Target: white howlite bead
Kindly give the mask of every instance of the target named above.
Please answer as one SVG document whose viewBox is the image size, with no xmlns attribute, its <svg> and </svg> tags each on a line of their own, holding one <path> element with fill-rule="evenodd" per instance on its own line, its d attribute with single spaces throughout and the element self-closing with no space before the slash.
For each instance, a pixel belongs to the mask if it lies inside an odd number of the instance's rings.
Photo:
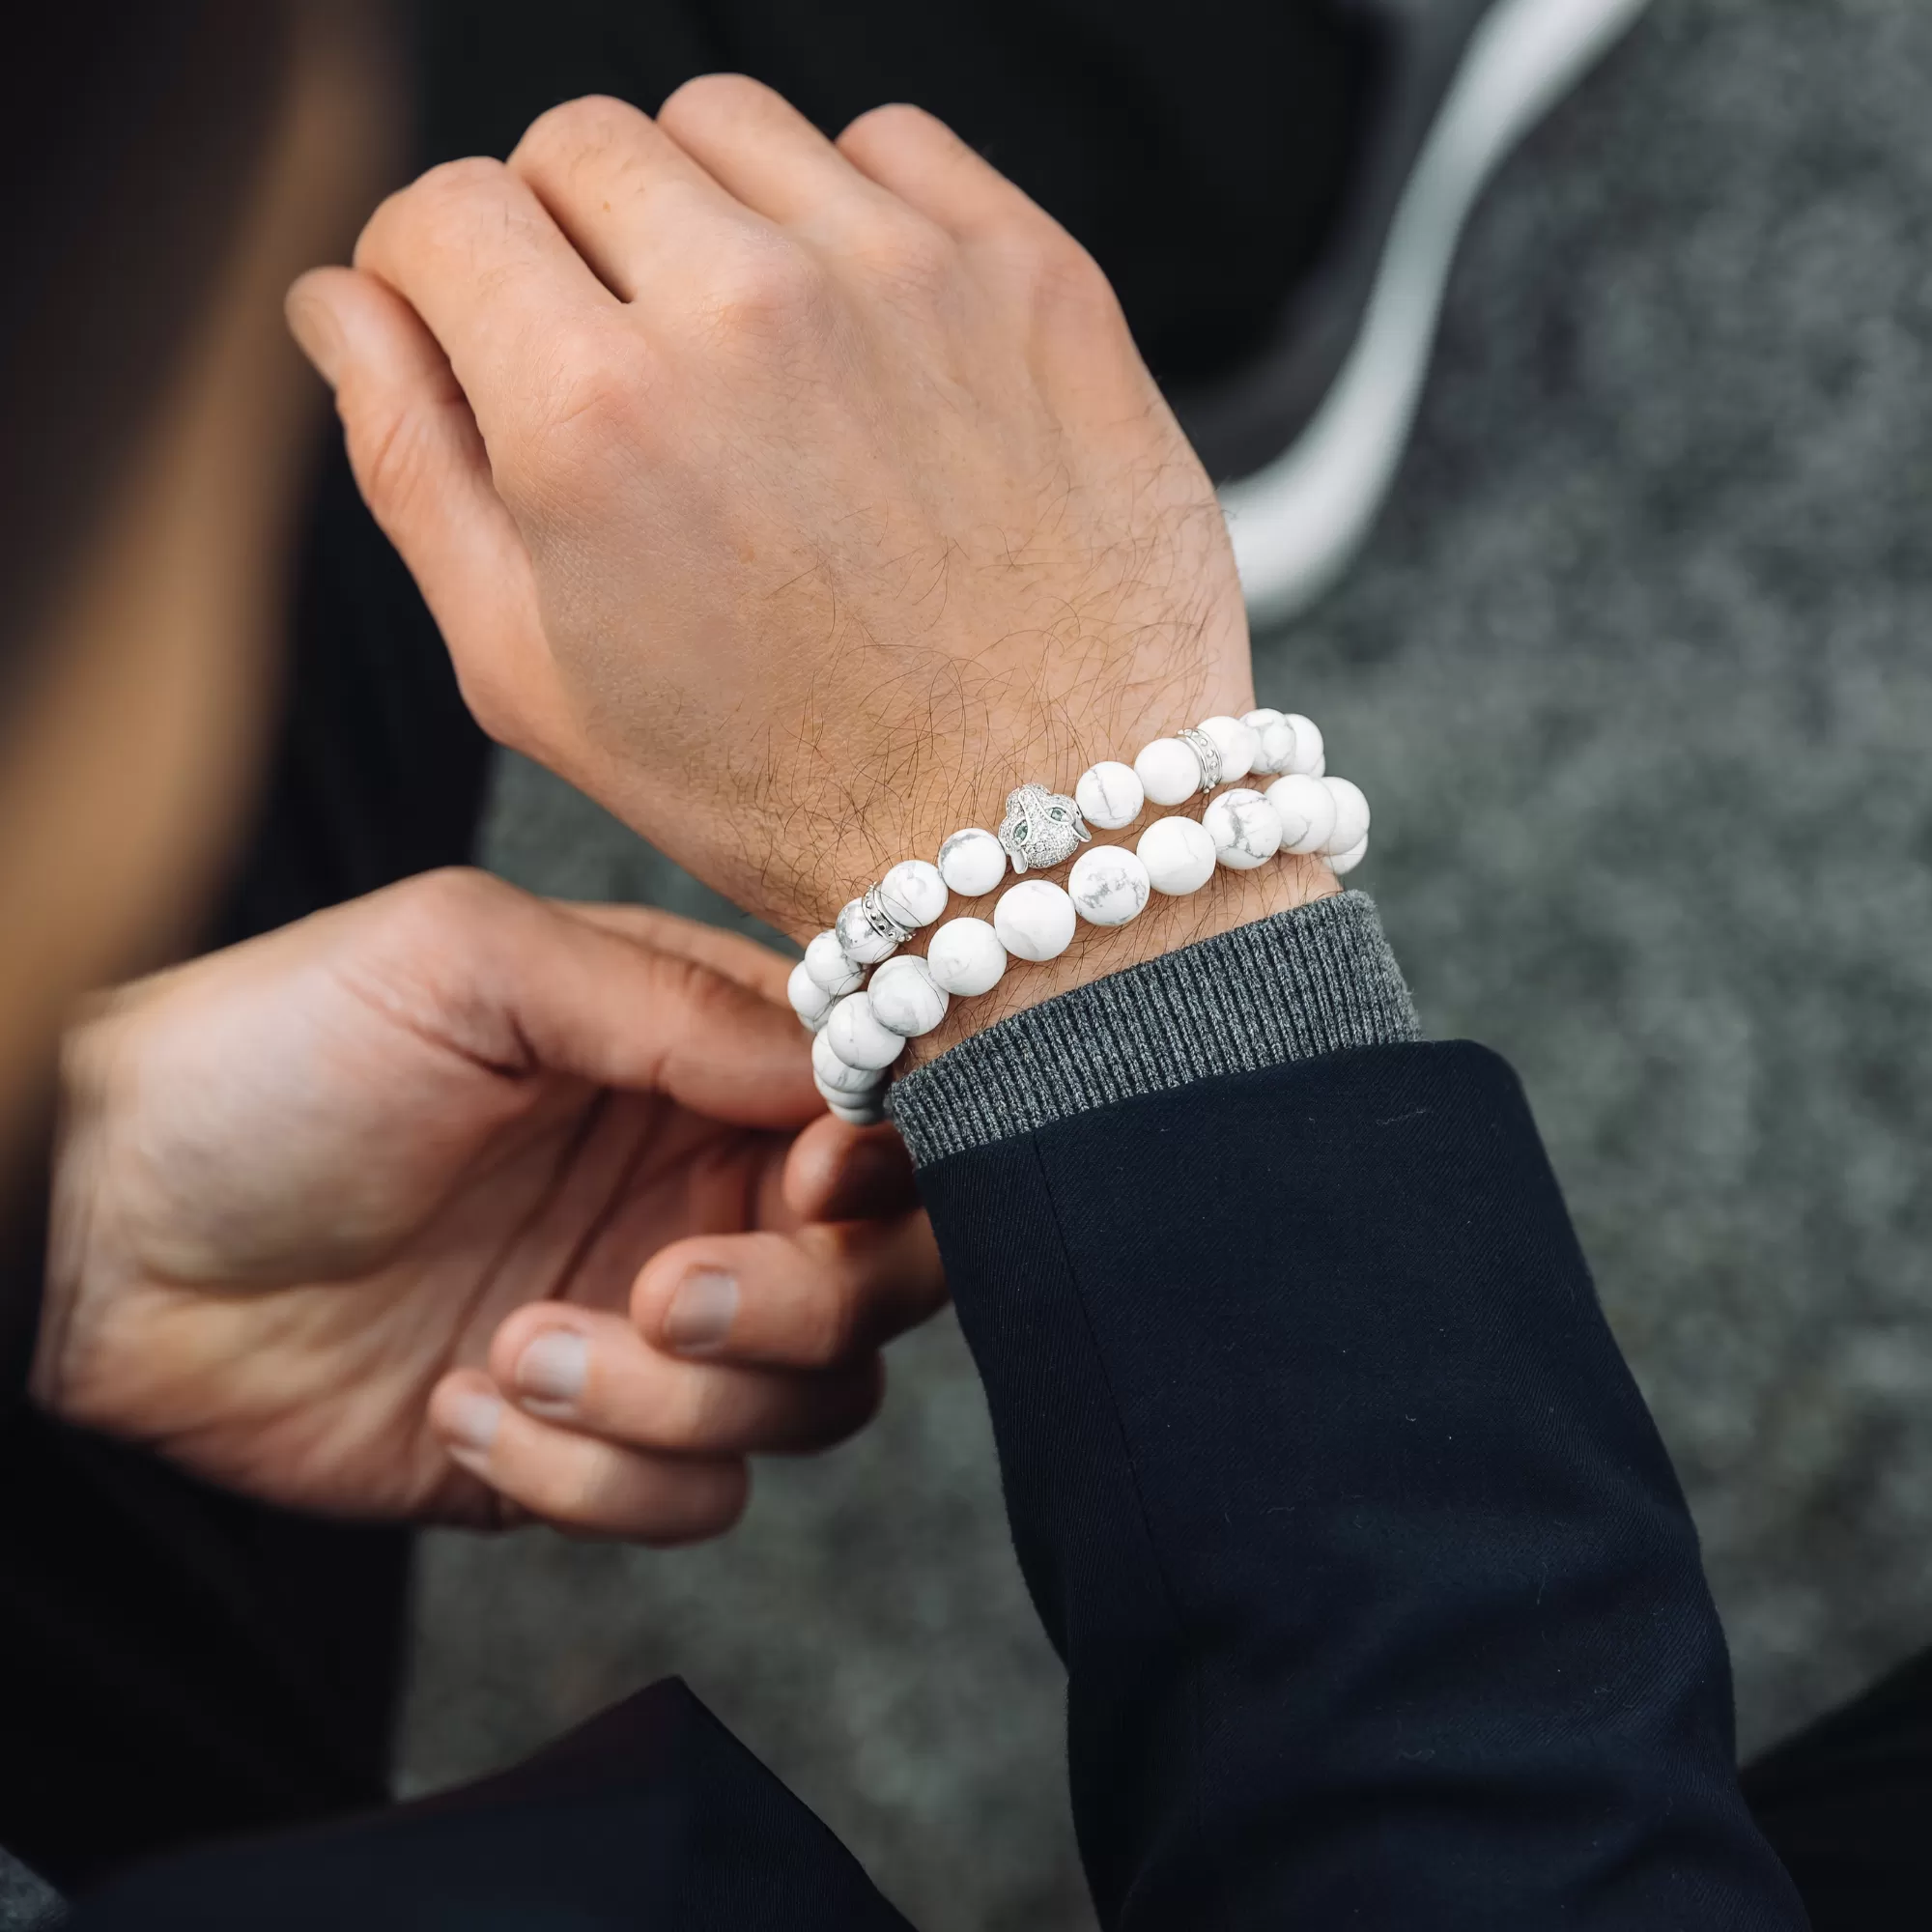
<svg viewBox="0 0 1932 1932">
<path fill-rule="evenodd" d="M 968 898 L 981 896 L 995 889 L 1006 874 L 1009 855 L 992 833 L 974 827 L 953 833 L 943 844 L 938 855 L 937 868 L 949 890 Z"/>
<path fill-rule="evenodd" d="M 1336 807 L 1335 822 L 1323 848 L 1331 853 L 1348 851 L 1363 839 L 1370 830 L 1371 818 L 1369 804 L 1359 787 L 1350 781 L 1339 777 L 1325 777 L 1319 781 L 1334 799 Z"/>
<path fill-rule="evenodd" d="M 1203 776 L 1200 760 L 1192 748 L 1179 738 L 1160 738 L 1145 747 L 1134 761 L 1134 770 L 1143 786 L 1147 800 L 1161 806 L 1178 805 L 1199 793 Z"/>
<path fill-rule="evenodd" d="M 1180 817 L 1167 817 L 1156 821 L 1142 835 L 1136 849 L 1154 890 L 1173 897 L 1189 894 L 1206 884 L 1215 870 L 1216 853 L 1213 839 L 1199 821 Z"/>
<path fill-rule="evenodd" d="M 811 1058 L 814 1080 L 822 1095 L 849 1100 L 872 1093 L 885 1084 L 888 1076 L 884 1069 L 855 1066 L 841 1059 L 824 1032 L 813 1040 Z"/>
<path fill-rule="evenodd" d="M 1253 769 L 1259 775 L 1286 773 L 1292 766 L 1296 753 L 1296 735 L 1293 725 L 1285 719 L 1278 717 L 1260 728 L 1261 748 L 1260 755 Z"/>
<path fill-rule="evenodd" d="M 1358 842 L 1344 852 L 1329 856 L 1328 863 L 1331 868 L 1339 877 L 1353 870 L 1366 856 L 1370 841 L 1369 837 L 1365 835 Z"/>
<path fill-rule="evenodd" d="M 836 996 L 822 987 L 812 979 L 805 962 L 801 960 L 792 970 L 787 981 L 787 997 L 800 1020 L 809 1027 L 821 1026 L 828 1015 Z"/>
<path fill-rule="evenodd" d="M 924 958 L 903 954 L 889 961 L 875 973 L 867 990 L 874 1017 L 890 1032 L 904 1037 L 919 1037 L 932 1032 L 944 1019 L 950 1003 L 947 993 L 936 984 Z"/>
<path fill-rule="evenodd" d="M 868 995 L 856 992 L 841 999 L 832 1011 L 820 1039 L 829 1042 L 829 1050 L 852 1068 L 883 1069 L 891 1066 L 906 1045 L 903 1037 L 882 1027 L 872 1012 Z"/>
<path fill-rule="evenodd" d="M 949 891 L 937 867 L 922 859 L 900 862 L 886 872 L 879 889 L 882 909 L 901 926 L 922 928 L 940 917 L 946 907 Z"/>
<path fill-rule="evenodd" d="M 1260 751 L 1260 735 L 1243 721 L 1225 715 L 1215 715 L 1201 721 L 1196 728 L 1212 742 L 1221 754 L 1221 778 L 1223 781 L 1236 781 L 1254 769 L 1254 760 Z"/>
<path fill-rule="evenodd" d="M 828 1100 L 828 1107 L 831 1114 L 845 1123 L 860 1127 L 868 1127 L 882 1123 L 888 1117 L 880 1096 L 856 1104 Z"/>
<path fill-rule="evenodd" d="M 1148 868 L 1134 852 L 1119 846 L 1092 846 L 1074 863 L 1067 879 L 1067 892 L 1078 914 L 1091 923 L 1104 927 L 1122 926 L 1140 914 L 1147 904 L 1151 888 Z"/>
<path fill-rule="evenodd" d="M 1271 860 L 1281 848 L 1284 829 L 1280 816 L 1261 792 L 1239 789 L 1214 797 L 1204 813 L 1202 823 L 1213 843 L 1218 864 L 1231 870 L 1255 869 Z"/>
<path fill-rule="evenodd" d="M 1144 808 L 1147 791 L 1134 768 L 1117 760 L 1105 760 L 1090 768 L 1079 780 L 1073 796 L 1087 823 L 1103 830 L 1119 830 L 1132 823 Z"/>
<path fill-rule="evenodd" d="M 948 994 L 968 997 L 983 994 L 999 982 L 1007 967 L 1008 954 L 993 924 L 980 918 L 964 917 L 949 921 L 938 928 L 928 945 L 925 962 L 936 985 Z"/>
<path fill-rule="evenodd" d="M 1267 802 L 1274 808 L 1283 825 L 1283 850 L 1307 856 L 1324 850 L 1335 825 L 1336 801 L 1322 781 L 1304 775 L 1292 775 L 1277 780 L 1266 788 Z"/>
<path fill-rule="evenodd" d="M 1273 760 L 1278 753 L 1271 752 L 1267 732 L 1268 726 L 1281 724 L 1283 715 L 1277 710 L 1264 706 L 1243 715 L 1242 722 L 1257 733 L 1257 751 L 1250 767 L 1251 775 L 1270 776 L 1278 773 L 1280 766 Z"/>
<path fill-rule="evenodd" d="M 816 984 L 834 997 L 853 992 L 863 983 L 864 971 L 845 955 L 835 931 L 825 931 L 815 936 L 807 946 L 803 962 L 806 972 Z"/>
<path fill-rule="evenodd" d="M 1075 928 L 1075 909 L 1066 891 L 1047 881 L 1027 880 L 1005 892 L 996 905 L 993 922 L 997 937 L 1009 953 L 1036 963 L 1058 957 L 1071 942 Z"/>
<path fill-rule="evenodd" d="M 1292 758 L 1280 768 L 1285 772 L 1321 776 L 1324 765 L 1324 743 L 1322 733 L 1313 721 L 1301 714 L 1288 714 L 1283 722 L 1293 730 L 1294 746 Z"/>
<path fill-rule="evenodd" d="M 839 947 L 849 960 L 860 966 L 869 966 L 889 957 L 896 949 L 895 942 L 877 933 L 867 920 L 862 899 L 856 898 L 847 902 L 838 915 L 834 930 Z"/>
</svg>

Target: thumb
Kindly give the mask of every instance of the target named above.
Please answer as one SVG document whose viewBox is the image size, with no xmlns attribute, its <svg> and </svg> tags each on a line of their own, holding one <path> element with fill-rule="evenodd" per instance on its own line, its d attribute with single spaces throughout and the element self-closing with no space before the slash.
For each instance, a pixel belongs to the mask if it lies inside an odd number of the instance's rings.
<svg viewBox="0 0 1932 1932">
<path fill-rule="evenodd" d="M 415 923 L 442 976 L 469 978 L 480 999 L 459 993 L 439 1003 L 473 1021 L 484 1014 L 495 1038 L 476 1040 L 468 1050 L 498 1065 L 535 1065 L 618 1090 L 659 1093 L 715 1119 L 750 1126 L 792 1129 L 824 1111 L 811 1078 L 809 1042 L 788 1004 L 768 998 L 698 957 L 590 921 L 481 873 L 436 874 L 395 890 L 422 894 L 428 921 Z"/>
<path fill-rule="evenodd" d="M 520 531 L 496 491 L 486 451 L 471 410 L 442 350 L 407 301 L 377 278 L 355 270 L 325 267 L 296 280 L 284 302 L 291 331 L 305 355 L 334 390 L 353 471 L 369 509 L 411 570 L 451 652 L 466 700 L 486 732 L 526 751 L 536 752 L 558 706 L 540 617 L 534 573 Z"/>
</svg>

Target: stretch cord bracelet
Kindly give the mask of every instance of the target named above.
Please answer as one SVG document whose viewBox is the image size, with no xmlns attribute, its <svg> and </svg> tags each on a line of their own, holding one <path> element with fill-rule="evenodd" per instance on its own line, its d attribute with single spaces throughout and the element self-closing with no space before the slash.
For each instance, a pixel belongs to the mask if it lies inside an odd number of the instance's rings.
<svg viewBox="0 0 1932 1932">
<path fill-rule="evenodd" d="M 1067 950 L 1080 919 L 1102 928 L 1123 925 L 1142 913 L 1152 892 L 1175 897 L 1196 892 L 1220 868 L 1253 870 L 1281 853 L 1324 857 L 1337 875 L 1351 871 L 1366 854 L 1371 813 L 1361 790 L 1347 779 L 1326 776 L 1322 733 L 1303 716 L 1259 708 L 1238 719 L 1221 715 L 1147 745 L 1131 766 L 1111 759 L 1090 767 L 1069 796 L 1032 782 L 1012 790 L 997 833 L 969 827 L 947 838 L 933 863 L 914 859 L 895 866 L 810 942 L 787 983 L 791 1005 L 811 1033 L 815 1084 L 837 1117 L 862 1126 L 884 1120 L 883 1093 L 908 1039 L 936 1030 L 953 998 L 985 994 L 1003 979 L 1009 957 L 1043 963 Z M 950 895 L 983 898 L 1007 877 L 1053 867 L 1077 853 L 1065 887 L 1030 877 L 1002 893 L 989 921 L 969 915 L 937 926 L 923 958 L 897 951 L 946 911 Z M 1132 824 L 1148 803 L 1169 807 L 1216 791 L 1201 818 L 1159 817 L 1142 833 L 1134 848 L 1091 843 L 1090 825 L 1115 831 Z M 1252 775 L 1272 777 L 1265 790 L 1221 784 Z"/>
</svg>

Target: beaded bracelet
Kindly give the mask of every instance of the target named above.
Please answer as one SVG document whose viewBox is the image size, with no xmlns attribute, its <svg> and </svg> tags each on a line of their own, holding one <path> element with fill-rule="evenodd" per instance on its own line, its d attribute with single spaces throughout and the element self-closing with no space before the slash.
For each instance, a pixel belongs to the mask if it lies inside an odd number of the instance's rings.
<svg viewBox="0 0 1932 1932">
<path fill-rule="evenodd" d="M 903 861 L 841 910 L 834 927 L 814 937 L 789 978 L 787 996 L 813 1038 L 814 1080 L 834 1114 L 857 1125 L 883 1120 L 882 1093 L 908 1040 L 942 1024 L 952 998 L 981 995 L 1000 982 L 1010 957 L 1042 963 L 1066 951 L 1080 919 L 1102 928 L 1125 924 L 1140 914 L 1153 892 L 1176 897 L 1201 889 L 1217 869 L 1254 870 L 1281 852 L 1324 856 L 1337 875 L 1351 871 L 1366 854 L 1371 811 L 1358 786 L 1326 774 L 1322 733 L 1304 716 L 1259 708 L 1240 719 L 1219 715 L 1146 746 L 1132 765 L 1103 760 L 1083 773 L 1070 797 L 1031 782 L 1012 790 L 997 833 L 967 827 L 945 839 L 934 862 Z M 969 915 L 937 926 L 923 958 L 897 950 L 945 912 L 951 895 L 983 898 L 1008 875 L 1050 868 L 1076 855 L 1065 886 L 1026 877 L 1001 895 L 990 921 Z M 1144 830 L 1134 848 L 1093 844 L 1089 825 L 1115 831 L 1133 823 L 1148 803 L 1174 807 L 1250 774 L 1273 777 L 1265 791 L 1237 786 L 1214 796 L 1200 818 L 1163 816 Z"/>
</svg>

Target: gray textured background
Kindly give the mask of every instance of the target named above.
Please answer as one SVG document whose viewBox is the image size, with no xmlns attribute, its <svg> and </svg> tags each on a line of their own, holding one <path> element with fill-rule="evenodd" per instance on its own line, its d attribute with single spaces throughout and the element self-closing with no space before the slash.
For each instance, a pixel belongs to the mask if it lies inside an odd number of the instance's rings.
<svg viewBox="0 0 1932 1932">
<path fill-rule="evenodd" d="M 1432 1032 L 1483 1037 L 1516 1060 L 1536 1102 L 1608 1305 L 1690 1489 L 1736 1656 L 1744 1740 L 1758 1744 L 1932 1636 L 1932 1308 L 1924 1169 L 1932 1098 L 1932 9 L 1921 0 L 1665 0 L 1511 166 L 1486 201 L 1460 261 L 1419 436 L 1396 500 L 1353 580 L 1308 620 L 1259 645 L 1262 698 L 1313 712 L 1378 806 L 1378 855 L 1358 878 L 1378 895 Z M 492 1765 L 650 1677 L 675 1668 L 838 1828 L 926 1932 L 1087 1925 L 1059 1781 L 1059 1672 L 1033 1626 L 1006 1542 L 983 1411 L 950 1321 L 900 1348 L 890 1406 L 871 1436 L 820 1463 L 769 1468 L 745 1529 L 720 1548 L 658 1556 L 529 1535 L 496 1545 L 447 1536 L 428 1548 L 406 1757 L 412 1788 Z M 539 888 L 671 898 L 691 890 L 594 810 L 524 768 L 507 769 L 495 813 L 495 863 Z"/>
</svg>

